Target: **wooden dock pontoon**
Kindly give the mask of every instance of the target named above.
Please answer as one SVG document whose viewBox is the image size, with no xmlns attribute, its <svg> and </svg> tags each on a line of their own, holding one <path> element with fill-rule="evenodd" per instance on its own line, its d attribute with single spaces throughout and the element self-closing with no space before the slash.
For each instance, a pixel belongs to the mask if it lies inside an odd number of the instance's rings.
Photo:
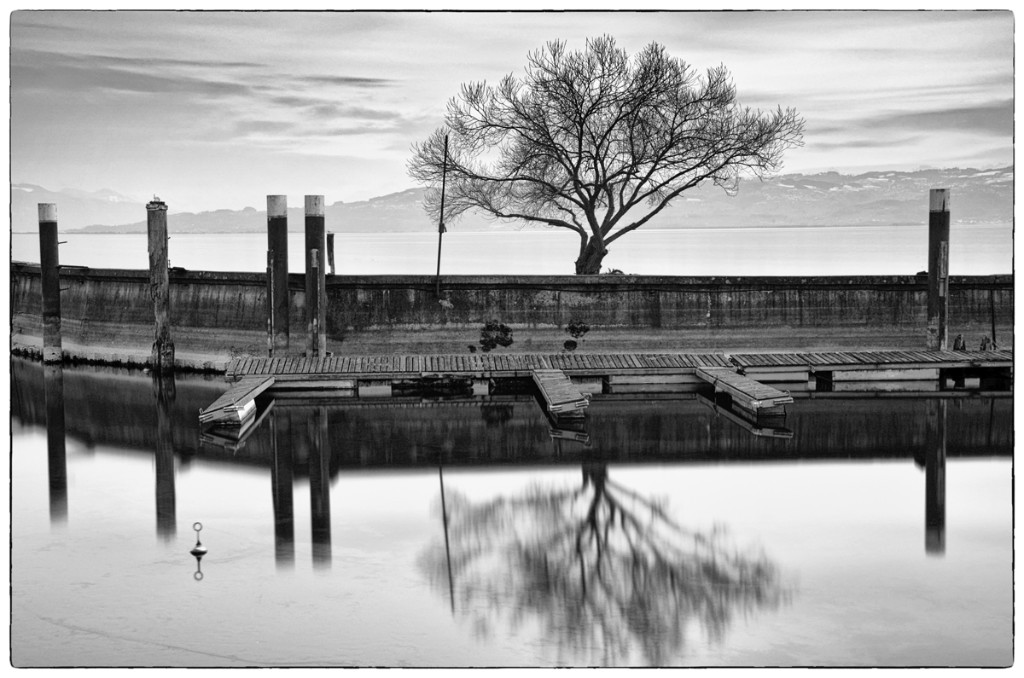
<svg viewBox="0 0 1024 678">
<path fill-rule="evenodd" d="M 274 377 L 251 377 L 244 377 L 235 383 L 222 395 L 209 406 L 199 412 L 199 420 L 201 424 L 219 424 L 240 426 L 252 418 L 256 412 L 255 398 L 272 386 L 276 382 Z"/>
<path fill-rule="evenodd" d="M 199 416 L 202 422 L 244 417 L 245 402 L 267 388 L 334 392 L 363 397 L 392 395 L 394 385 L 450 378 L 470 380 L 474 395 L 486 395 L 497 379 L 537 379 L 537 375 L 560 373 L 557 381 L 565 388 L 564 399 L 549 400 L 547 405 L 579 415 L 586 405 L 584 393 L 619 393 L 665 390 L 699 390 L 703 381 L 730 395 L 734 403 L 751 412 L 769 413 L 792 401 L 790 393 L 768 385 L 772 383 L 791 383 L 796 391 L 822 392 L 840 390 L 836 383 L 866 384 L 879 379 L 940 383 L 944 377 L 962 378 L 964 374 L 1012 380 L 1013 354 L 1011 350 L 966 352 L 924 351 L 874 351 L 750 353 L 634 353 L 595 354 L 585 353 L 517 354 L 489 353 L 433 355 L 397 355 L 249 358 L 231 360 L 226 369 L 226 379 L 239 382 Z"/>
<path fill-rule="evenodd" d="M 571 380 L 563 371 L 556 369 L 540 369 L 532 371 L 531 375 L 545 403 L 548 413 L 557 418 L 564 417 L 582 417 L 589 403 L 589 399 L 580 392 L 573 384 Z"/>
<path fill-rule="evenodd" d="M 789 403 L 794 402 L 792 396 L 777 389 L 757 381 L 728 368 L 697 368 L 696 375 L 713 386 L 716 392 L 723 392 L 728 394 L 733 402 L 751 411 L 770 410 Z"/>
</svg>

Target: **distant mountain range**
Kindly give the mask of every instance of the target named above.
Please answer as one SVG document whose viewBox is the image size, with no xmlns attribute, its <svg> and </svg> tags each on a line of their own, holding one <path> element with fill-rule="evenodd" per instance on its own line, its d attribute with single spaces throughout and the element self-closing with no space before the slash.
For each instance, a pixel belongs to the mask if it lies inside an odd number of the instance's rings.
<svg viewBox="0 0 1024 678">
<path fill-rule="evenodd" d="M 764 181 L 744 180 L 737 195 L 730 196 L 715 186 L 705 186 L 683 194 L 647 225 L 651 228 L 717 227 L 799 225 L 883 225 L 927 222 L 929 189 L 951 189 L 951 220 L 964 223 L 1009 222 L 1013 220 L 1013 167 L 990 170 L 964 169 L 925 170 L 910 172 L 870 172 L 854 176 L 831 172 L 811 175 L 787 174 Z M 12 231 L 33 233 L 37 227 L 37 202 L 57 203 L 61 230 L 100 233 L 133 233 L 146 231 L 145 205 L 108 190 L 91 193 L 69 190 L 57 192 L 26 184 L 14 184 L 11 193 Z M 435 230 L 436 224 L 423 211 L 423 190 L 417 188 L 353 203 L 336 202 L 325 207 L 326 230 L 334 232 L 421 232 Z M 167 228 L 173 233 L 263 232 L 266 227 L 266 212 L 249 207 L 242 210 L 220 210 L 194 213 L 169 211 Z M 524 225 L 498 222 L 476 215 L 468 215 L 448 225 L 450 230 L 476 231 Z M 289 209 L 289 230 L 299 232 L 305 227 L 302 204 Z"/>
</svg>

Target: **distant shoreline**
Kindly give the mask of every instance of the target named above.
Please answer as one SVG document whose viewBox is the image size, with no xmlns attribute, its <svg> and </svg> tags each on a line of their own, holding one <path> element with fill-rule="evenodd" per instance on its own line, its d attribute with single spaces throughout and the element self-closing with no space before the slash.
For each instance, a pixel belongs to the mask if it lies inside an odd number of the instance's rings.
<svg viewBox="0 0 1024 678">
<path fill-rule="evenodd" d="M 920 221 L 867 223 L 861 222 L 838 224 L 770 224 L 748 225 L 684 225 L 672 227 L 652 228 L 644 228 L 644 232 L 667 232 L 685 230 L 695 230 L 800 229 L 831 228 L 897 227 L 915 227 L 928 225 L 924 219 Z M 562 232 L 568 230 L 551 227 L 523 227 L 511 224 L 506 226 L 497 226 L 487 229 L 460 230 L 456 224 L 448 228 L 448 233 L 467 234 L 490 234 L 496 232 L 524 231 L 529 233 Z M 331 231 L 336 234 L 355 235 L 385 235 L 436 234 L 436 229 L 426 228 L 422 230 L 401 230 Z M 90 230 L 86 228 L 64 230 L 60 232 L 69 235 L 146 235 L 146 230 Z M 174 231 L 172 223 L 169 228 L 175 235 L 223 235 L 266 234 L 266 229 L 209 231 Z M 1012 225 L 1010 221 L 999 220 L 985 221 L 975 221 L 953 220 L 952 225 Z M 27 231 L 11 231 L 11 235 L 28 235 L 37 234 L 35 230 Z M 300 234 L 304 232 L 300 229 L 288 231 L 292 234 Z"/>
</svg>

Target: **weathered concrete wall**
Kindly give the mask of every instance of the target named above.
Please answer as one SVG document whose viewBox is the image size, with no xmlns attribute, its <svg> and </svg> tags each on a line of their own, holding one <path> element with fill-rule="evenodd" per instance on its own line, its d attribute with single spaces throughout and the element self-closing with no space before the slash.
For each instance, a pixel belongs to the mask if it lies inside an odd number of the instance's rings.
<svg viewBox="0 0 1024 678">
<path fill-rule="evenodd" d="M 588 323 L 595 334 L 614 328 L 653 333 L 666 331 L 703 337 L 779 330 L 827 335 L 847 328 L 862 334 L 920 334 L 923 348 L 926 308 L 926 277 L 814 277 L 704 278 L 606 275 L 602 276 L 452 276 L 443 278 L 442 299 L 436 298 L 432 276 L 327 276 L 327 330 L 335 349 L 346 337 L 363 332 L 426 331 L 465 328 L 469 340 L 485 321 L 497 320 L 519 330 L 563 328 L 573 320 Z M 266 291 L 264 274 L 205 272 L 172 269 L 170 276 L 172 335 L 179 357 L 242 352 L 266 355 Z M 64 345 L 68 354 L 90 358 L 90 347 L 114 347 L 128 356 L 149 351 L 153 341 L 153 311 L 147 271 L 64 268 L 61 274 Z M 950 289 L 950 342 L 957 332 L 989 333 L 993 309 L 1003 344 L 1013 323 L 1013 276 L 952 277 Z M 32 347 L 41 333 L 41 284 L 38 265 L 12 264 L 12 348 Z M 298 353 L 303 347 L 304 299 L 302 274 L 290 275 L 292 349 Z"/>
<path fill-rule="evenodd" d="M 514 327 L 563 327 L 575 319 L 596 327 L 620 327 L 678 329 L 784 326 L 793 327 L 880 326 L 923 326 L 926 314 L 926 277 L 757 277 L 704 278 L 606 275 L 602 276 L 444 277 L 442 301 L 435 299 L 433 280 L 425 276 L 335 277 L 328 282 L 331 331 L 448 325 L 476 326 L 493 318 Z M 1013 295 L 1011 276 L 953 277 L 950 296 L 950 314 L 964 324 L 990 322 L 989 294 L 991 290 L 999 319 L 1004 319 L 1012 313 Z"/>
</svg>

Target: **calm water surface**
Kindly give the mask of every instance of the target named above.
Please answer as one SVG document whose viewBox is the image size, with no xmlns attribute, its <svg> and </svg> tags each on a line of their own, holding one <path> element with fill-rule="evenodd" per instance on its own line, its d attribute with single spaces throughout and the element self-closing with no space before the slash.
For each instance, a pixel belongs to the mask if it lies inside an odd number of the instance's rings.
<svg viewBox="0 0 1024 678">
<path fill-rule="evenodd" d="M 784 438 L 756 437 L 692 396 L 594 397 L 587 423 L 588 443 L 560 439 L 530 395 L 442 401 L 407 398 L 379 400 L 287 398 L 262 403 L 262 418 L 241 444 L 200 432 L 195 414 L 226 388 L 222 381 L 179 376 L 172 385 L 124 371 L 68 368 L 58 371 L 17 360 L 12 364 L 12 660 L 15 666 L 672 666 L 1006 666 L 1012 663 L 1012 398 L 1006 397 L 907 398 L 849 397 L 799 399 L 789 407 Z M 191 554 L 198 520 L 207 554 L 198 564 Z"/>
<path fill-rule="evenodd" d="M 639 229 L 613 244 L 603 266 L 634 274 L 671 275 L 910 275 L 927 268 L 927 226 L 922 225 L 745 228 Z M 571 274 L 578 251 L 578 238 L 570 232 L 504 229 L 481 233 L 464 233 L 454 229 L 443 237 L 442 274 Z M 437 234 L 427 233 L 335 234 L 336 272 L 340 274 L 434 274 L 437 266 Z M 170 265 L 195 270 L 266 271 L 266 236 L 262 233 L 237 234 L 172 235 L 169 246 Z M 955 275 L 981 275 L 1012 272 L 1012 224 L 955 224 L 951 225 L 950 272 Z M 146 269 L 148 264 L 146 235 L 61 233 L 61 264 L 106 268 Z M 12 260 L 39 262 L 38 234 L 12 234 Z M 303 272 L 303 234 L 291 233 L 289 240 L 290 271 Z"/>
</svg>

